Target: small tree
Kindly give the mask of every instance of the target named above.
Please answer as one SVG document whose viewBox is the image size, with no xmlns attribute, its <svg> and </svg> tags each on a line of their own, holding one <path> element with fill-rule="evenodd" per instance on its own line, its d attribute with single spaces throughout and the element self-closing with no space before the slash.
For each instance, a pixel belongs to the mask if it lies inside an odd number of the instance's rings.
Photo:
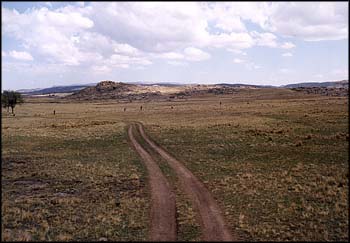
<svg viewBox="0 0 350 243">
<path fill-rule="evenodd" d="M 9 104 L 8 99 L 9 93 L 8 95 L 9 91 L 4 91 L 2 94 L 1 99 L 1 103 L 3 108 L 7 108 L 7 112 L 9 112 Z"/>
<path fill-rule="evenodd" d="M 2 106 L 8 110 L 9 111 L 10 106 L 11 108 L 12 113 L 14 116 L 14 109 L 17 104 L 19 104 L 23 103 L 23 99 L 21 94 L 17 92 L 13 91 L 4 91 L 1 98 Z"/>
</svg>

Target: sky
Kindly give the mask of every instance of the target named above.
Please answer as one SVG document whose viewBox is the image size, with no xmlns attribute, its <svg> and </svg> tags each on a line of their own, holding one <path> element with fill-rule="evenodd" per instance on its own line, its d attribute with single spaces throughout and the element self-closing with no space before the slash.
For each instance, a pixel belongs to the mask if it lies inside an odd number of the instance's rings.
<svg viewBox="0 0 350 243">
<path fill-rule="evenodd" d="M 2 90 L 11 90 L 49 87 L 63 85 L 95 83 L 104 80 L 110 80 L 122 82 L 160 82 L 213 84 L 218 83 L 238 83 L 268 85 L 284 85 L 289 83 L 330 81 L 348 79 L 349 46 L 348 33 L 348 2 L 2 2 L 2 31 L 1 35 L 2 61 L 1 69 L 2 79 Z"/>
</svg>

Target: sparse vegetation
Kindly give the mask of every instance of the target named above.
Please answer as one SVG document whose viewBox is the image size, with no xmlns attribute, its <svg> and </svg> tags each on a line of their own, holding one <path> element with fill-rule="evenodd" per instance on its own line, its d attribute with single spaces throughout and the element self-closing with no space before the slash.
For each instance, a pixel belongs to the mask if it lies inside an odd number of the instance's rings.
<svg viewBox="0 0 350 243">
<path fill-rule="evenodd" d="M 142 121 L 149 135 L 182 162 L 199 178 L 206 184 L 218 202 L 233 233 L 238 234 L 246 241 L 273 240 L 324 241 L 348 241 L 348 196 L 349 189 L 348 158 L 348 98 L 315 95 L 283 89 L 243 89 L 236 93 L 220 96 L 208 94 L 192 98 L 171 100 L 171 110 L 168 101 L 120 103 L 114 100 L 100 102 L 80 103 L 59 99 L 52 103 L 52 98 L 29 99 L 16 109 L 17 116 L 2 116 L 2 240 L 129 240 L 147 240 L 149 209 L 149 199 L 145 169 L 126 139 L 125 125 L 133 121 Z M 178 203 L 179 240 L 198 240 L 198 225 L 188 201 L 176 186 Z M 159 160 L 161 168 L 175 186 L 177 182 L 169 168 Z M 52 114 L 53 109 L 60 112 Z M 141 104 L 144 109 L 140 112 Z"/>
</svg>

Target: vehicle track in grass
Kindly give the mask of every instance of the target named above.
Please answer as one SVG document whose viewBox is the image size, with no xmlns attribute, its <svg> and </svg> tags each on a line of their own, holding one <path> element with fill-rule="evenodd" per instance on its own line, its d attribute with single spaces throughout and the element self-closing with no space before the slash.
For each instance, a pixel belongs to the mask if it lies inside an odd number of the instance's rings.
<svg viewBox="0 0 350 243">
<path fill-rule="evenodd" d="M 137 123 L 138 129 L 141 136 L 149 146 L 151 148 L 156 151 L 159 155 L 167 161 L 169 165 L 176 173 L 184 192 L 187 194 L 200 216 L 202 236 L 202 240 L 207 241 L 235 241 L 239 240 L 238 237 L 233 237 L 229 229 L 226 224 L 219 207 L 212 195 L 202 182 L 189 170 L 179 161 L 150 139 L 146 134 L 141 123 Z"/>
<path fill-rule="evenodd" d="M 151 220 L 150 227 L 149 239 L 152 241 L 176 241 L 177 237 L 176 220 L 176 210 L 175 195 L 169 183 L 166 178 L 162 173 L 160 169 L 157 164 L 151 156 L 140 144 L 135 138 L 134 133 L 134 125 L 130 125 L 128 129 L 128 134 L 131 142 L 134 148 L 138 153 L 144 162 L 147 169 L 149 183 L 151 191 L 151 209 L 150 216 Z"/>
</svg>

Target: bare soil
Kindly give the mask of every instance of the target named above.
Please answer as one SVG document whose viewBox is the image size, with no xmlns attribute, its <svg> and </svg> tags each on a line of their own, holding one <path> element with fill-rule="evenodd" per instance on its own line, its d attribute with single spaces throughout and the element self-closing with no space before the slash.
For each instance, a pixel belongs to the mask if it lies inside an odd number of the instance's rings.
<svg viewBox="0 0 350 243">
<path fill-rule="evenodd" d="M 168 162 L 171 167 L 176 173 L 181 183 L 184 190 L 188 195 L 191 199 L 192 203 L 199 213 L 201 221 L 202 229 L 203 240 L 208 241 L 229 241 L 238 240 L 237 237 L 232 237 L 230 232 L 221 213 L 218 205 L 215 200 L 212 196 L 209 191 L 202 182 L 198 179 L 180 162 L 173 157 L 163 149 L 152 141 L 147 137 L 141 124 L 138 124 L 138 128 L 141 135 L 146 142 L 158 153 Z"/>
<path fill-rule="evenodd" d="M 157 164 L 153 159 L 142 147 L 136 140 L 133 134 L 133 125 L 131 125 L 128 130 L 129 138 L 135 149 L 138 152 L 145 164 L 148 172 L 149 177 L 149 181 L 151 189 L 151 199 L 152 203 L 151 208 L 151 218 L 150 241 L 176 241 L 176 211 L 175 196 L 173 191 L 167 180 L 161 171 Z"/>
</svg>

